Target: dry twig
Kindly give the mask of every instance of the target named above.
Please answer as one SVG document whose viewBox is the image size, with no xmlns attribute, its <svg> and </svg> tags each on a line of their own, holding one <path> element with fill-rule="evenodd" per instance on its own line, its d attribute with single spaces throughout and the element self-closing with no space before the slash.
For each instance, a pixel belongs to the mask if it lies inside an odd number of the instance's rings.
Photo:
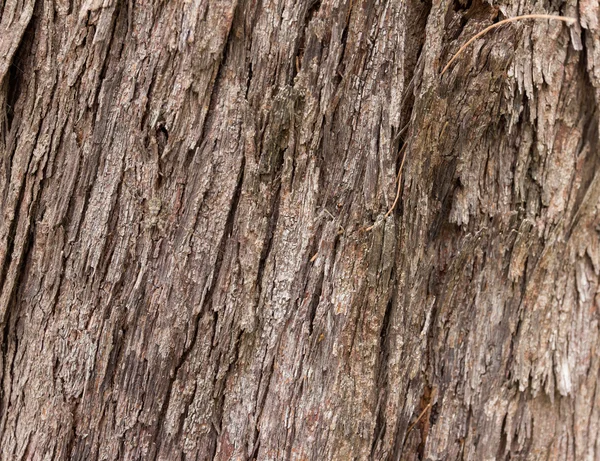
<svg viewBox="0 0 600 461">
<path fill-rule="evenodd" d="M 392 213 L 396 206 L 400 196 L 401 186 L 401 175 L 406 156 L 407 147 L 408 143 L 405 143 L 401 150 L 403 154 L 400 167 L 396 178 L 397 184 L 397 189 L 395 199 L 392 205 L 386 213 L 383 219 L 385 219 Z M 374 228 L 376 224 L 373 225 L 365 229 L 366 232 L 370 231 Z"/>
<path fill-rule="evenodd" d="M 431 406 L 431 402 L 429 402 L 425 408 L 422 411 L 418 417 L 415 421 L 415 422 L 411 424 L 406 433 L 406 437 L 410 433 L 415 426 L 416 426 L 426 413 L 427 411 Z"/>
<path fill-rule="evenodd" d="M 505 19 L 489 26 L 478 33 L 461 46 L 455 55 L 450 60 L 443 69 L 440 75 L 443 75 L 460 55 L 464 52 L 464 50 L 476 40 L 492 30 L 508 23 L 529 19 L 539 19 L 558 20 L 572 25 L 576 20 L 575 18 L 554 15 L 540 14 L 528 14 Z M 400 180 L 402 171 L 406 156 L 406 152 L 407 142 L 403 147 L 403 155 L 397 178 L 397 190 L 395 199 L 392 205 L 386 213 L 383 219 L 385 219 L 392 213 L 396 206 L 400 196 L 401 184 Z M 398 134 L 394 141 L 407 129 L 409 124 L 407 124 Z M 364 230 L 368 231 L 372 230 L 376 224 L 371 225 Z"/>
<path fill-rule="evenodd" d="M 577 20 L 574 18 L 561 16 L 541 14 L 529 14 L 505 19 L 482 30 L 460 47 L 456 54 L 452 57 L 442 71 L 440 75 L 443 75 L 446 71 L 465 49 L 477 39 L 484 35 L 488 32 L 505 24 L 521 20 L 530 19 L 539 19 L 558 20 L 572 25 Z"/>
</svg>

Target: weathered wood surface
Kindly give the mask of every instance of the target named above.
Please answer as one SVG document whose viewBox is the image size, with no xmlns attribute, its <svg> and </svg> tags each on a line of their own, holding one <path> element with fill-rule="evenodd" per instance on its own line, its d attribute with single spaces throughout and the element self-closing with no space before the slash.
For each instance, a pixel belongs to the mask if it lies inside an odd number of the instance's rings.
<svg viewBox="0 0 600 461">
<path fill-rule="evenodd" d="M 598 130 L 600 75 L 599 4 L 595 0 L 532 2 L 328 0 L 120 1 L 2 0 L 0 22 L 0 206 L 0 325 L 1 329 L 0 452 L 1 460 L 336 460 L 499 459 L 600 460 L 599 321 L 600 228 Z M 533 12 L 578 17 L 575 27 L 548 21 L 513 23 L 477 41 L 442 78 L 439 71 L 463 42 L 497 19 Z M 407 143 L 399 206 L 388 219 L 381 219 L 394 200 L 400 149 Z"/>
</svg>

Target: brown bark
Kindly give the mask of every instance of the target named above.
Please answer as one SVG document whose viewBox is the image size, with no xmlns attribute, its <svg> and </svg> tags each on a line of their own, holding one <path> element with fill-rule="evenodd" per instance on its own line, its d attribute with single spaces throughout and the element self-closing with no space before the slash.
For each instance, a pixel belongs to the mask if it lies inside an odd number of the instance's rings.
<svg viewBox="0 0 600 461">
<path fill-rule="evenodd" d="M 0 460 L 338 460 L 497 459 L 600 460 L 599 313 L 600 240 L 598 118 L 600 78 L 599 4 L 591 0 L 542 3 L 472 0 L 387 2 L 364 0 L 87 1 L 2 0 L 0 18 L 0 204 L 0 379 Z M 574 27 L 552 21 L 527 21 L 502 27 L 479 40 L 441 77 L 440 71 L 462 43 L 495 20 L 533 12 L 577 17 Z M 399 204 L 390 217 L 382 218 L 394 201 L 401 149 L 406 149 Z"/>
</svg>

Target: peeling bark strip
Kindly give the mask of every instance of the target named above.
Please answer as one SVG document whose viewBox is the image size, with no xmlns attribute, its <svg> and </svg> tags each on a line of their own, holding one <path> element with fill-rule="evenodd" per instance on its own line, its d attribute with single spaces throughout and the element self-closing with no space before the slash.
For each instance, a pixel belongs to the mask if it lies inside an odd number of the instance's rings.
<svg viewBox="0 0 600 461">
<path fill-rule="evenodd" d="M 596 1 L 538 3 L 448 0 L 399 2 L 318 0 L 167 2 L 4 0 L 0 9 L 0 213 L 0 460 L 440 460 L 467 459 L 600 460 L 599 323 L 600 242 L 598 112 L 600 80 L 600 7 Z M 525 14 L 549 14 L 578 18 L 571 28 L 552 20 L 513 24 L 475 42 L 441 79 L 438 72 L 468 39 L 497 21 Z M 400 196 L 394 211 L 385 216 L 395 200 L 400 167 Z"/>
</svg>

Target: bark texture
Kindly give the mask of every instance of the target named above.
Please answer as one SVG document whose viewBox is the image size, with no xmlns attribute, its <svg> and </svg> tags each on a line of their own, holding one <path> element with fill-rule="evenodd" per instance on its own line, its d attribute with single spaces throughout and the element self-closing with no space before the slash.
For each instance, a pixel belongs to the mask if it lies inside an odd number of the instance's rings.
<svg viewBox="0 0 600 461">
<path fill-rule="evenodd" d="M 600 459 L 600 286 L 600 169 L 598 115 L 600 96 L 600 9 L 598 1 L 364 0 L 0 0 L 0 350 L 0 460 L 591 460 Z M 439 72 L 463 42 L 496 20 L 527 13 L 561 14 L 578 18 L 572 28 L 555 21 L 527 21 L 506 26 L 477 41 L 443 77 Z M 396 195 L 396 177 L 405 151 L 400 200 L 394 213 L 384 218 Z"/>
</svg>

